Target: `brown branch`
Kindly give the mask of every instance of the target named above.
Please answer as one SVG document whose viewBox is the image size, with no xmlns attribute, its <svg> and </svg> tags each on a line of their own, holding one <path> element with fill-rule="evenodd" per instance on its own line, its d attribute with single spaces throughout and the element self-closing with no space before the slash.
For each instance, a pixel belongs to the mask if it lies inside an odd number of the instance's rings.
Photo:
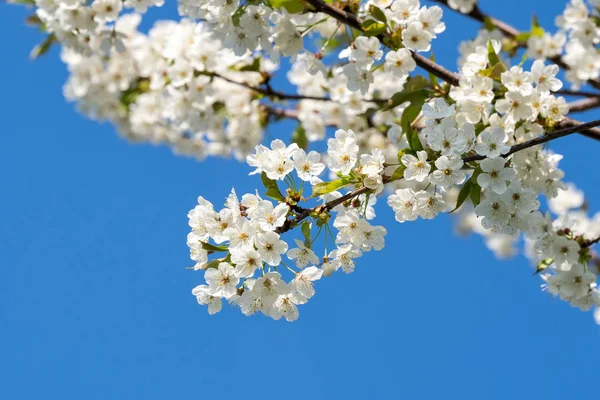
<svg viewBox="0 0 600 400">
<path fill-rule="evenodd" d="M 319 214 L 329 211 L 337 206 L 362 194 L 369 192 L 371 189 L 365 187 L 361 187 L 327 203 L 308 209 L 299 208 L 297 215 L 292 219 L 286 221 L 283 226 L 277 229 L 277 233 L 281 234 L 290 230 L 312 214 Z M 600 125 L 600 120 L 596 120 L 589 122 L 580 124 L 572 127 L 566 128 L 550 133 L 541 136 L 531 140 L 512 146 L 509 152 L 502 157 L 506 157 L 519 151 L 569 135 L 579 131 L 595 127 Z M 475 155 L 462 158 L 463 162 L 479 161 L 485 159 L 485 156 Z M 589 241 L 581 247 L 588 247 L 600 241 L 600 237 L 594 240 Z M 384 175 L 382 179 L 384 184 L 389 183 L 392 178 Z"/>
<path fill-rule="evenodd" d="M 323 0 L 303 0 L 315 8 L 316 11 L 322 12 L 355 29 L 363 32 L 360 19 L 355 15 L 346 11 L 324 2 Z M 453 86 L 458 86 L 460 75 L 448 70 L 442 66 L 414 52 L 411 52 L 414 59 L 419 66 L 441 79 L 447 82 Z M 519 31 L 507 24 L 492 18 L 491 19 L 500 30 L 513 37 L 520 33 Z M 600 129 L 594 128 L 582 130 L 582 134 L 596 140 L 600 140 Z M 476 8 L 468 15 L 482 22 L 488 17 Z M 563 123 L 572 126 L 579 122 L 566 118 Z M 386 33 L 377 36 L 382 41 L 390 36 Z M 446 0 L 433 0 L 442 4 L 447 5 Z"/>
<path fill-rule="evenodd" d="M 577 91 L 574 90 L 564 89 L 560 89 L 560 90 L 553 92 L 556 94 L 568 96 L 576 96 L 583 97 L 596 98 L 600 97 L 600 92 Z"/>
<path fill-rule="evenodd" d="M 488 21 L 509 38 L 513 39 L 521 33 L 518 29 L 502 21 L 492 17 L 482 12 L 476 4 L 475 8 L 469 13 L 464 14 L 449 7 L 447 0 L 431 0 L 443 5 L 450 9 L 480 22 L 484 23 Z M 564 62 L 560 56 L 550 57 L 549 60 L 560 67 L 566 70 L 571 68 Z M 596 79 L 591 79 L 587 81 L 591 86 L 597 89 L 600 89 L 600 80 Z M 519 42 L 517 43 L 519 47 L 526 47 L 526 43 Z"/>
<path fill-rule="evenodd" d="M 349 26 L 359 31 L 363 32 L 362 21 L 355 15 L 325 2 L 322 0 L 305 0 L 305 2 L 311 5 L 317 11 L 324 13 Z M 448 70 L 442 66 L 433 62 L 420 54 L 411 51 L 412 56 L 417 65 L 436 76 L 454 86 L 458 85 L 460 77 L 459 75 Z M 382 42 L 391 36 L 387 33 L 384 34 L 378 35 L 378 39 Z"/>
<path fill-rule="evenodd" d="M 595 238 L 597 239 L 589 240 L 585 241 L 581 246 L 583 248 L 591 247 L 592 246 L 600 242 L 600 237 Z"/>
<path fill-rule="evenodd" d="M 509 152 L 503 155 L 503 157 L 507 157 L 512 154 L 525 149 L 557 139 L 577 132 L 581 132 L 600 125 L 600 120 L 595 120 L 586 123 L 582 123 L 575 125 L 549 133 L 543 135 L 525 142 L 514 145 L 510 148 Z M 478 161 L 486 158 L 485 156 L 477 155 L 463 157 L 464 162 Z"/>
<path fill-rule="evenodd" d="M 333 101 L 330 97 L 326 97 L 306 95 L 285 93 L 280 91 L 275 90 L 269 85 L 264 85 L 267 87 L 259 87 L 253 86 L 245 82 L 237 81 L 214 72 L 206 71 L 198 72 L 199 74 L 221 79 L 230 83 L 243 87 L 260 94 L 270 97 L 274 97 L 283 100 L 303 100 L 326 101 Z M 390 99 L 378 99 L 365 99 L 362 101 L 380 104 L 388 104 Z"/>
<path fill-rule="evenodd" d="M 600 97 L 591 97 L 569 103 L 568 102 L 569 112 L 572 113 L 581 112 L 598 107 L 600 106 Z"/>
</svg>

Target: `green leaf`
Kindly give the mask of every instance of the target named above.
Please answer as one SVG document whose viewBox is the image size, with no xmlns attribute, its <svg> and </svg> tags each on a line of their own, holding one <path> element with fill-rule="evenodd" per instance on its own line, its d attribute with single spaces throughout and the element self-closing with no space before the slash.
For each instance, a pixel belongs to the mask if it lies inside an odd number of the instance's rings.
<svg viewBox="0 0 600 400">
<path fill-rule="evenodd" d="M 202 249 L 206 250 L 210 252 L 223 252 L 228 251 L 228 247 L 225 245 L 220 245 L 218 246 L 210 244 L 211 243 L 200 242 L 202 247 Z"/>
<path fill-rule="evenodd" d="M 53 44 L 57 41 L 55 34 L 50 34 L 39 44 L 35 46 L 32 50 L 30 54 L 30 60 L 34 60 L 48 52 Z"/>
<path fill-rule="evenodd" d="M 292 135 L 292 142 L 295 143 L 301 148 L 305 150 L 308 148 L 309 141 L 306 135 L 306 132 L 302 125 L 299 125 Z"/>
<path fill-rule="evenodd" d="M 553 263 L 554 263 L 554 259 L 552 258 L 546 258 L 539 263 L 533 275 L 535 275 L 541 272 L 546 269 Z"/>
<path fill-rule="evenodd" d="M 399 180 L 403 178 L 403 175 L 406 168 L 403 164 L 401 164 L 395 169 L 391 177 L 390 178 L 390 182 Z"/>
<path fill-rule="evenodd" d="M 35 6 L 35 1 L 33 0 L 8 0 L 9 5 L 10 4 L 23 5 L 31 7 Z"/>
<path fill-rule="evenodd" d="M 221 260 L 216 259 L 207 263 L 205 270 L 206 269 L 214 268 L 217 269 L 219 265 L 221 262 Z"/>
<path fill-rule="evenodd" d="M 463 186 L 460 191 L 457 199 L 457 203 L 456 207 L 449 213 L 452 213 L 462 206 L 462 205 L 466 200 L 469 196 L 471 189 L 472 184 L 471 180 L 468 180 Z"/>
<path fill-rule="evenodd" d="M 307 220 L 302 224 L 301 229 L 302 233 L 304 237 L 304 243 L 306 247 L 311 248 L 312 243 L 310 233 L 311 235 L 311 229 L 310 224 Z"/>
<path fill-rule="evenodd" d="M 258 72 L 260 71 L 261 59 L 260 57 L 255 57 L 257 58 L 254 58 L 252 63 L 244 66 L 239 69 L 239 71 L 254 72 Z"/>
<path fill-rule="evenodd" d="M 522 32 L 514 37 L 514 40 L 520 43 L 527 42 L 531 36 L 532 35 L 531 32 Z"/>
<path fill-rule="evenodd" d="M 543 37 L 544 33 L 543 29 L 539 24 L 537 17 L 534 15 L 532 18 L 532 24 L 531 35 L 539 38 Z"/>
<path fill-rule="evenodd" d="M 405 84 L 403 88 L 404 90 L 413 91 L 417 91 L 415 90 L 426 88 L 429 84 L 428 80 L 423 76 L 419 75 L 416 76 L 410 77 L 409 77 Z"/>
<path fill-rule="evenodd" d="M 386 32 L 386 24 L 382 23 L 372 20 L 367 20 L 362 23 L 362 27 L 363 31 L 362 35 L 367 37 L 376 36 L 382 34 Z"/>
<path fill-rule="evenodd" d="M 481 198 L 481 188 L 478 183 L 474 180 L 472 180 L 471 187 L 469 192 L 471 201 L 473 204 L 473 206 L 477 206 L 480 202 Z"/>
<path fill-rule="evenodd" d="M 279 190 L 276 181 L 269 178 L 268 177 L 265 172 L 262 172 L 261 177 L 263 184 L 267 190 L 265 194 L 268 197 L 280 201 L 286 200 Z"/>
<path fill-rule="evenodd" d="M 479 72 L 479 75 L 492 78 L 493 79 L 499 80 L 502 73 L 507 71 L 507 70 L 506 66 L 501 62 L 499 62 L 493 66 Z"/>
<path fill-rule="evenodd" d="M 493 45 L 491 40 L 488 40 L 488 56 L 489 64 L 490 66 L 494 66 L 500 62 L 500 60 L 494 49 Z"/>
<path fill-rule="evenodd" d="M 245 5 L 240 5 L 233 14 L 232 17 L 232 22 L 234 26 L 238 26 L 239 28 L 239 23 L 240 19 L 244 12 L 246 7 Z"/>
<path fill-rule="evenodd" d="M 330 193 L 339 189 L 352 183 L 352 180 L 348 177 L 344 177 L 337 179 L 330 182 L 323 182 L 316 184 L 318 185 L 313 186 L 312 193 L 311 197 L 315 197 Z"/>
<path fill-rule="evenodd" d="M 494 24 L 492 19 L 490 17 L 486 16 L 484 19 L 484 26 L 486 30 L 490 31 L 490 32 L 495 30 L 496 28 L 495 24 Z"/>
<path fill-rule="evenodd" d="M 369 12 L 376 20 L 381 22 L 385 24 L 387 23 L 387 19 L 384 12 L 378 7 L 373 4 L 371 4 L 369 8 Z"/>
<path fill-rule="evenodd" d="M 273 8 L 278 9 L 285 8 L 288 12 L 293 14 L 302 12 L 304 9 L 304 3 L 299 0 L 270 0 L 271 4 Z"/>
<path fill-rule="evenodd" d="M 408 101 L 412 103 L 413 101 L 417 101 L 421 98 L 426 99 L 428 96 L 428 92 L 424 89 L 420 89 L 416 90 L 404 90 L 400 92 L 395 93 L 390 99 L 388 103 L 384 109 L 386 110 L 390 110 Z"/>
</svg>

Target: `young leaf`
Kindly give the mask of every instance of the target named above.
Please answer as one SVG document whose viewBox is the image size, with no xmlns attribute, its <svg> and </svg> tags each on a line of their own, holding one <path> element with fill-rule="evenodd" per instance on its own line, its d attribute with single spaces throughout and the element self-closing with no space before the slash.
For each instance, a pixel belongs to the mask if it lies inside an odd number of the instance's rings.
<svg viewBox="0 0 600 400">
<path fill-rule="evenodd" d="M 210 252 L 223 252 L 228 250 L 228 247 L 224 245 L 222 245 L 216 246 L 209 243 L 201 242 L 202 249 L 206 250 Z"/>
<path fill-rule="evenodd" d="M 401 164 L 395 169 L 391 177 L 390 178 L 390 182 L 396 181 L 402 179 L 403 177 L 404 172 L 406 168 L 403 164 Z"/>
<path fill-rule="evenodd" d="M 378 7 L 373 4 L 371 4 L 369 8 L 369 12 L 376 20 L 381 22 L 385 24 L 387 23 L 387 19 L 384 12 Z"/>
<path fill-rule="evenodd" d="M 489 40 L 488 43 L 488 56 L 489 64 L 490 66 L 494 66 L 500 62 L 500 60 L 497 54 L 496 53 L 491 40 Z"/>
<path fill-rule="evenodd" d="M 376 36 L 382 34 L 386 32 L 386 25 L 383 23 L 377 22 L 373 20 L 367 20 L 362 23 L 362 27 L 363 31 L 362 35 L 367 37 Z"/>
<path fill-rule="evenodd" d="M 302 224 L 301 229 L 302 233 L 304 237 L 304 243 L 306 247 L 311 248 L 312 243 L 311 240 L 310 233 L 311 235 L 311 229 L 310 224 L 307 220 Z"/>
<path fill-rule="evenodd" d="M 457 203 L 456 207 L 449 213 L 452 213 L 461 207 L 461 206 L 469 196 L 471 189 L 472 184 L 471 180 L 468 180 L 463 186 L 460 191 L 457 199 Z"/>
<path fill-rule="evenodd" d="M 286 200 L 279 190 L 276 181 L 271 179 L 262 171 L 261 178 L 263 184 L 267 190 L 265 194 L 268 197 L 280 201 Z"/>
<path fill-rule="evenodd" d="M 539 263 L 533 275 L 535 275 L 541 272 L 549 267 L 554 261 L 554 259 L 552 258 L 546 258 Z"/>
<path fill-rule="evenodd" d="M 271 4 L 273 8 L 278 9 L 285 8 L 288 12 L 293 14 L 302 12 L 304 9 L 304 3 L 299 0 L 270 0 Z"/>
<path fill-rule="evenodd" d="M 478 183 L 474 180 L 473 179 L 472 184 L 470 190 L 470 197 L 471 201 L 473 204 L 473 206 L 477 206 L 480 202 L 481 198 L 481 188 Z"/>
<path fill-rule="evenodd" d="M 305 150 L 308 148 L 309 141 L 308 140 L 305 129 L 300 125 L 299 125 L 292 135 L 292 142 L 295 143 L 301 148 Z"/>
<path fill-rule="evenodd" d="M 350 177 L 344 177 L 337 179 L 330 182 L 323 182 L 319 183 L 313 187 L 312 193 L 311 197 L 315 197 L 330 193 L 339 189 L 352 183 Z"/>
<path fill-rule="evenodd" d="M 35 46 L 32 50 L 30 54 L 30 60 L 34 60 L 48 52 L 53 44 L 57 41 L 55 34 L 50 34 L 39 44 Z"/>
<path fill-rule="evenodd" d="M 386 110 L 390 110 L 408 101 L 412 102 L 417 101 L 422 98 L 425 99 L 428 97 L 428 92 L 423 89 L 419 89 L 415 90 L 404 90 L 396 93 L 389 99 L 388 103 L 384 109 Z"/>
</svg>

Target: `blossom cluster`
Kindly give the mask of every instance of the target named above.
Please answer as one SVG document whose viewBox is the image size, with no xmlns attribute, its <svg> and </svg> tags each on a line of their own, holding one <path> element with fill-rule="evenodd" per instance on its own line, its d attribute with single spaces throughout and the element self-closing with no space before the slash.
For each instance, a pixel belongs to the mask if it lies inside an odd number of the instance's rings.
<svg viewBox="0 0 600 400">
<path fill-rule="evenodd" d="M 210 203 L 200 196 L 197 205 L 188 215 L 192 231 L 187 237 L 195 270 L 205 270 L 206 285 L 199 285 L 192 291 L 200 304 L 206 304 L 210 314 L 220 311 L 223 298 L 240 309 L 243 314 L 250 315 L 260 312 L 275 319 L 297 320 L 299 314 L 298 306 L 307 302 L 315 293 L 314 282 L 339 270 L 348 273 L 354 272 L 354 259 L 373 249 L 380 250 L 384 247 L 385 227 L 371 225 L 368 221 L 375 216 L 368 196 L 352 198 L 348 203 L 331 204 L 343 196 L 336 188 L 360 182 L 383 172 L 383 162 L 379 151 L 370 156 L 362 154 L 358 168 L 358 151 L 357 138 L 352 131 L 338 130 L 335 139 L 330 139 L 326 164 L 322 162 L 319 153 L 313 151 L 308 153 L 294 144 L 287 146 L 280 140 L 274 140 L 269 148 L 262 145 L 257 146 L 255 153 L 248 156 L 247 163 L 256 169 L 250 174 L 260 174 L 267 189 L 266 196 L 277 200 L 277 204 L 256 194 L 246 193 L 239 199 L 234 190 L 228 198 L 224 209 L 216 211 Z M 310 199 L 303 198 L 303 185 L 312 185 L 312 197 L 328 202 L 309 210 L 299 207 Z M 326 167 L 332 172 L 337 172 L 344 180 L 336 183 L 323 183 L 319 177 Z M 282 240 L 282 234 L 300 226 L 305 240 L 294 239 L 293 244 Z M 323 230 L 324 257 L 318 257 L 315 252 L 316 240 Z M 224 257 L 210 260 L 208 256 L 215 253 L 225 253 Z M 284 196 L 280 191 L 278 181 L 288 186 Z M 291 273 L 291 278 L 287 283 L 284 277 L 285 272 Z M 297 186 L 295 176 L 303 183 Z M 332 243 L 327 247 L 328 235 Z"/>
</svg>

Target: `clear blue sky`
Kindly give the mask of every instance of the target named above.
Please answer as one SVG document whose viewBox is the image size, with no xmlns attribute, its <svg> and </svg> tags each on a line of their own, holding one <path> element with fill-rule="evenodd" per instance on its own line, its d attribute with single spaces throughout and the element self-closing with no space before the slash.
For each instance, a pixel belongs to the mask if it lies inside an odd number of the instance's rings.
<svg viewBox="0 0 600 400">
<path fill-rule="evenodd" d="M 590 314 L 582 313 L 540 291 L 540 283 L 524 258 L 497 262 L 477 235 L 466 240 L 453 235 L 450 218 L 388 225 L 387 248 L 362 257 L 355 273 L 320 281 L 314 298 L 301 309 L 300 319 L 292 324 L 258 316 L 248 318 L 229 308 L 211 318 L 189 292 L 203 277 L 183 268 L 190 265 L 186 243 L 187 213 L 200 194 L 220 205 L 234 184 L 240 194 L 260 184 L 256 178 L 247 179 L 247 166 L 216 158 L 203 163 L 174 156 L 166 147 L 133 146 L 118 138 L 110 125 L 100 125 L 81 116 L 62 97 L 61 88 L 67 74 L 55 50 L 37 62 L 28 62 L 28 53 L 41 36 L 23 25 L 26 10 L 2 4 L 0 8 L 1 87 L 0 106 L 0 178 L 2 182 L 0 240 L 0 399 L 177 399 L 181 398 L 260 399 L 473 399 L 542 398 L 546 400 L 580 398 L 596 393 L 600 331 Z M 568 178 L 586 191 L 593 210 L 599 210 L 598 161 L 590 155 L 600 152 L 600 143 L 574 136 L 553 143 L 552 147 L 566 156 L 562 164 Z M 563 1 L 481 0 L 482 7 L 527 29 L 533 9 L 546 27 L 564 7 Z M 434 44 L 437 60 L 454 67 L 458 40 L 472 35 L 478 25 L 453 13 L 444 13 L 448 29 Z M 392 214 L 382 200 L 377 221 L 390 221 Z M 150 16 L 175 16 L 173 0 L 165 9 L 152 12 Z"/>
</svg>

